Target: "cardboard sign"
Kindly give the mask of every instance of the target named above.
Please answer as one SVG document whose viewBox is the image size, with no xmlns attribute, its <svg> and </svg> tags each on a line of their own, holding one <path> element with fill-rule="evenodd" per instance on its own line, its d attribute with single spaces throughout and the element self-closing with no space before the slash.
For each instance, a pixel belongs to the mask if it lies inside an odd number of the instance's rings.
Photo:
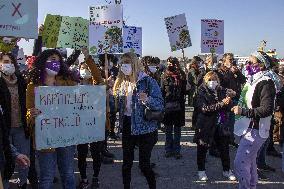
<svg viewBox="0 0 284 189">
<path fill-rule="evenodd" d="M 78 17 L 73 17 L 54 15 L 47 15 L 45 21 L 44 26 L 43 39 L 43 43 L 45 47 L 49 48 L 53 48 L 58 47 L 65 48 L 80 49 L 83 47 L 87 47 L 88 45 L 88 20 Z"/>
<path fill-rule="evenodd" d="M 25 38 L 31 38 L 36 39 L 38 36 L 38 26 L 37 22 L 38 14 L 38 0 L 1 0 L 0 3 L 0 36 L 5 36 Z"/>
<path fill-rule="evenodd" d="M 101 141 L 105 139 L 106 106 L 106 90 L 105 86 L 62 86 L 60 87 L 39 87 L 35 89 L 35 107 L 42 112 L 36 119 L 35 131 L 36 147 L 37 150 L 52 148 L 64 147 L 74 145 L 89 143 L 97 141 Z"/>
<path fill-rule="evenodd" d="M 207 19 L 203 19 L 202 21 L 201 19 L 201 53 L 211 53 L 224 54 L 224 21 L 222 20 Z"/>
<path fill-rule="evenodd" d="M 128 26 L 124 26 L 123 31 L 123 51 L 124 53 L 128 52 L 132 52 L 141 56 L 142 56 L 142 28 L 140 27 Z"/>
<path fill-rule="evenodd" d="M 174 51 L 186 48 L 192 46 L 191 40 L 187 24 L 185 14 L 181 14 L 179 15 L 178 15 L 170 17 L 164 19 L 165 21 L 166 26 L 169 39 L 171 48 L 171 51 Z"/>
<path fill-rule="evenodd" d="M 106 5 L 104 6 L 97 6 L 89 8 L 90 17 L 89 34 L 89 42 L 90 54 L 96 55 L 97 54 L 102 54 L 107 53 L 112 54 L 123 53 L 122 31 L 123 23 L 123 16 L 122 5 Z"/>
</svg>

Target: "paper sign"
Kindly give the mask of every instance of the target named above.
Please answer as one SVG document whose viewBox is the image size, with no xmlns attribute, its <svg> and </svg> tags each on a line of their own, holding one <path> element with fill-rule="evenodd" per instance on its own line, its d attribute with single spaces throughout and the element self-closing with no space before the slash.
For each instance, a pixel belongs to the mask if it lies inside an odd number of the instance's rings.
<svg viewBox="0 0 284 189">
<path fill-rule="evenodd" d="M 123 51 L 124 53 L 128 52 L 132 52 L 141 56 L 142 56 L 142 28 L 140 27 L 128 26 L 124 26 L 123 31 Z"/>
<path fill-rule="evenodd" d="M 25 57 L 23 48 L 20 48 L 18 52 L 17 61 L 18 64 L 21 65 L 25 65 L 26 63 L 26 57 Z"/>
<path fill-rule="evenodd" d="M 48 48 L 55 48 L 57 45 L 58 38 L 59 32 L 61 25 L 62 17 L 59 15 L 52 15 L 48 14 L 45 19 L 44 25 L 44 29 L 42 37 L 43 43 L 44 46 Z"/>
<path fill-rule="evenodd" d="M 1 0 L 0 3 L 0 36 L 7 36 L 25 38 L 37 38 L 38 34 L 38 26 L 37 22 L 38 14 L 38 0 Z"/>
<path fill-rule="evenodd" d="M 36 119 L 35 131 L 36 149 L 38 150 L 52 148 L 64 147 L 74 145 L 89 143 L 97 141 L 101 141 L 105 139 L 106 106 L 106 90 L 105 86 L 62 86 L 60 87 L 39 87 L 35 89 L 35 107 L 42 112 Z"/>
<path fill-rule="evenodd" d="M 89 42 L 90 54 L 96 55 L 97 54 L 102 54 L 107 53 L 112 54 L 123 53 L 122 31 L 123 23 L 123 16 L 122 5 L 106 5 L 104 6 L 97 6 L 89 8 L 90 17 L 89 34 Z"/>
<path fill-rule="evenodd" d="M 211 53 L 224 54 L 224 21 L 222 20 L 207 19 L 203 19 L 202 21 L 201 19 L 201 53 Z"/>
<path fill-rule="evenodd" d="M 178 15 L 170 17 L 164 19 L 165 21 L 166 26 L 170 43 L 171 49 L 171 51 L 174 51 L 186 48 L 192 46 L 192 45 L 188 28 L 186 20 L 185 14 L 182 14 Z"/>
</svg>

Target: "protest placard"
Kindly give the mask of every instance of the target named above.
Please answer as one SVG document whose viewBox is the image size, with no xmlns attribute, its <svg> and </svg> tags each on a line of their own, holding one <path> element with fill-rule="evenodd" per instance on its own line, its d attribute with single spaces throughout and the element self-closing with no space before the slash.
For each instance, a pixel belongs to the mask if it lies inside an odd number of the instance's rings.
<svg viewBox="0 0 284 189">
<path fill-rule="evenodd" d="M 37 22 L 38 14 L 38 0 L 1 0 L 0 3 L 0 36 L 5 36 L 25 38 L 37 38 L 38 34 L 38 26 Z"/>
<path fill-rule="evenodd" d="M 123 23 L 123 16 L 122 5 L 107 5 L 103 6 L 97 6 L 89 8 L 90 17 L 89 34 L 89 42 L 90 54 L 96 55 L 97 54 L 109 53 L 112 54 L 123 53 L 122 31 Z"/>
<path fill-rule="evenodd" d="M 171 48 L 171 51 L 174 51 L 186 48 L 192 46 L 191 40 L 187 24 L 185 14 L 182 14 L 174 16 L 165 18 L 165 22 L 169 39 Z"/>
<path fill-rule="evenodd" d="M 97 141 L 101 141 L 105 139 L 106 106 L 106 90 L 105 86 L 60 86 L 55 87 L 39 87 L 35 89 L 35 107 L 41 111 L 41 114 L 36 119 L 35 132 L 36 148 L 37 150 L 75 145 L 89 143 Z"/>
<path fill-rule="evenodd" d="M 45 18 L 44 24 L 44 28 L 42 36 L 43 43 L 44 47 L 51 48 L 55 48 L 57 45 L 58 37 L 59 35 L 59 31 L 61 26 L 62 17 L 59 15 L 52 15 L 48 14 Z"/>
<path fill-rule="evenodd" d="M 209 19 L 202 19 L 201 22 L 201 53 L 212 53 L 223 54 L 224 52 L 224 22 L 223 20 Z"/>
<path fill-rule="evenodd" d="M 128 26 L 124 26 L 123 29 L 123 51 L 124 53 L 128 52 L 132 52 L 141 56 L 142 56 L 142 28 L 140 27 Z"/>
</svg>

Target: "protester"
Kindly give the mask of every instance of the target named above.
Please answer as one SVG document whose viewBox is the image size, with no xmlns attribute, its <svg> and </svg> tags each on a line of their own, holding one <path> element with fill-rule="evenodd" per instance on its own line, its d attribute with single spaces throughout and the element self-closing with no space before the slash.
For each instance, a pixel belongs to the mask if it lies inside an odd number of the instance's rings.
<svg viewBox="0 0 284 189">
<path fill-rule="evenodd" d="M 235 164 L 235 173 L 239 181 L 239 189 L 255 188 L 258 180 L 256 158 L 257 158 L 257 154 L 261 147 L 269 136 L 270 122 L 274 107 L 274 102 L 276 90 L 275 85 L 269 74 L 268 70 L 270 66 L 270 62 L 265 56 L 263 52 L 255 52 L 249 57 L 250 65 L 253 68 L 254 72 L 251 72 L 251 78 L 247 82 L 245 89 L 247 90 L 246 97 L 251 100 L 247 101 L 244 101 L 245 107 L 236 106 L 231 109 L 237 115 L 244 116 L 252 120 L 246 125 L 247 127 L 240 129 L 240 133 L 246 133 L 242 135 L 235 159 L 234 166 Z M 234 126 L 237 127 L 238 125 Z"/>
<path fill-rule="evenodd" d="M 215 140 L 217 149 L 219 150 L 222 162 L 223 168 L 223 176 L 227 178 L 232 181 L 236 179 L 234 175 L 230 169 L 230 160 L 229 151 L 228 138 L 221 133 L 223 129 L 217 128 L 222 126 L 217 126 L 218 119 L 224 119 L 224 112 L 229 108 L 231 103 L 231 99 L 235 94 L 235 92 L 221 87 L 219 79 L 215 72 L 211 71 L 206 74 L 204 78 L 204 82 L 198 90 L 197 97 L 196 105 L 198 113 L 196 127 L 196 132 L 194 138 L 194 142 L 197 143 L 197 154 L 198 174 L 200 181 L 207 181 L 208 179 L 206 174 L 205 169 L 206 154 L 208 149 L 212 144 L 213 140 Z"/>
<path fill-rule="evenodd" d="M 145 120 L 144 113 L 145 108 L 148 108 L 152 111 L 163 111 L 163 100 L 161 92 L 156 81 L 150 77 L 144 72 L 142 64 L 137 59 L 136 55 L 132 53 L 125 53 L 122 57 L 122 63 L 120 71 L 114 87 L 114 94 L 118 97 L 119 117 L 119 124 L 122 129 L 123 166 L 122 167 L 123 184 L 125 189 L 130 189 L 131 177 L 131 170 L 134 158 L 134 149 L 137 145 L 139 149 L 139 167 L 146 178 L 150 189 L 156 189 L 156 182 L 155 175 L 150 165 L 151 152 L 158 139 L 158 126 L 157 121 L 151 120 Z"/>
<path fill-rule="evenodd" d="M 161 79 L 161 88 L 165 103 L 165 116 L 163 122 L 165 126 L 166 136 L 165 153 L 165 157 L 169 158 L 170 157 L 174 157 L 179 160 L 182 156 L 180 152 L 181 150 L 180 140 L 181 136 L 181 127 L 184 126 L 185 119 L 184 115 L 185 111 L 184 107 L 185 101 L 184 102 L 185 87 L 181 72 L 178 68 L 178 62 L 177 58 L 171 57 L 167 59 L 168 64 L 167 69 L 163 75 Z"/>
<path fill-rule="evenodd" d="M 64 64 L 63 59 L 61 55 L 57 50 L 53 49 L 49 49 L 42 52 L 37 58 L 34 63 L 30 72 L 30 83 L 28 84 L 27 91 L 26 105 L 28 110 L 27 115 L 27 122 L 29 126 L 33 132 L 33 136 L 35 136 L 34 130 L 35 118 L 37 116 L 40 114 L 39 110 L 35 108 L 35 95 L 34 93 L 35 87 L 42 86 L 73 86 L 78 84 L 76 77 L 68 70 L 68 66 Z M 56 165 L 58 165 L 59 170 L 62 181 L 62 188 L 74 189 L 76 188 L 75 181 L 73 159 L 75 150 L 75 146 L 68 146 L 54 149 L 50 149 L 38 151 L 38 156 L 40 172 L 40 184 L 39 188 L 44 189 L 49 189 L 53 188 L 53 181 L 56 171 Z"/>
<path fill-rule="evenodd" d="M 24 79 L 21 75 L 19 71 L 18 65 L 14 56 L 10 53 L 1 53 L 0 56 L 0 104 L 3 110 L 3 115 L 5 118 L 5 124 L 10 130 L 9 136 L 12 144 L 17 148 L 19 152 L 29 157 L 30 151 L 30 147 L 29 132 L 26 123 L 26 107 L 25 103 L 26 89 L 26 84 Z M 20 188 L 27 188 L 27 180 L 29 168 L 27 167 L 17 167 L 19 174 L 19 182 L 18 184 Z M 4 179 L 10 179 L 13 172 L 12 167 L 6 167 L 7 171 L 11 174 L 4 175 Z M 11 159 L 7 158 L 6 157 L 8 165 L 12 165 Z"/>
</svg>

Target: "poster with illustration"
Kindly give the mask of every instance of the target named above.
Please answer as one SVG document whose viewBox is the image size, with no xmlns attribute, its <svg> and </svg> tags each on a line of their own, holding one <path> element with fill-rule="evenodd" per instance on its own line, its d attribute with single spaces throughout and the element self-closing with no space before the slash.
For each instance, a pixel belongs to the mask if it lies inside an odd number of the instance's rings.
<svg viewBox="0 0 284 189">
<path fill-rule="evenodd" d="M 123 51 L 124 53 L 128 52 L 132 52 L 141 56 L 142 56 L 142 29 L 141 27 L 129 26 L 124 26 L 123 29 Z"/>
<path fill-rule="evenodd" d="M 166 27 L 169 39 L 171 48 L 171 51 L 175 51 L 186 48 L 192 46 L 191 40 L 188 28 L 186 19 L 185 14 L 181 14 L 174 16 L 165 18 L 164 20 L 165 20 Z"/>
<path fill-rule="evenodd" d="M 0 3 L 0 36 L 5 36 L 25 38 L 36 39 L 38 36 L 38 25 L 37 21 L 38 17 L 38 0 L 1 0 Z"/>
<path fill-rule="evenodd" d="M 102 6 L 95 6 L 89 7 L 90 22 L 89 25 L 89 44 L 90 54 L 94 54 L 92 55 L 107 53 L 112 54 L 116 54 L 123 53 L 123 42 L 122 38 L 123 18 L 123 12 L 122 5 L 106 5 Z"/>
<path fill-rule="evenodd" d="M 201 53 L 209 53 L 224 54 L 224 22 L 223 20 L 209 19 L 202 19 L 201 22 Z"/>
</svg>

